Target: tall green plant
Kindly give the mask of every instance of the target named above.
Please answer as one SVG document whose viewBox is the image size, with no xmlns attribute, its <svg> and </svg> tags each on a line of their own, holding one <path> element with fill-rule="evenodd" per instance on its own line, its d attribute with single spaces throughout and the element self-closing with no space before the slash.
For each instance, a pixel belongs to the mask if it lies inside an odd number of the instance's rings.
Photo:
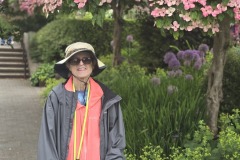
<svg viewBox="0 0 240 160">
<path fill-rule="evenodd" d="M 221 130 L 217 139 L 213 139 L 213 133 L 211 132 L 209 127 L 205 124 L 203 120 L 199 121 L 197 130 L 194 133 L 192 137 L 188 135 L 185 140 L 183 147 L 172 147 L 170 155 L 165 155 L 163 152 L 163 147 L 159 145 L 155 145 L 149 144 L 142 148 L 140 156 L 131 153 L 126 150 L 126 154 L 127 160 L 240 160 L 240 138 L 239 134 L 240 128 L 240 113 L 239 109 L 235 109 L 231 111 L 233 114 L 220 114 L 219 126 Z"/>
<path fill-rule="evenodd" d="M 174 77 L 168 77 L 166 73 L 162 70 L 155 75 L 151 75 L 147 74 L 146 69 L 136 66 L 132 66 L 124 62 L 121 66 L 113 68 L 110 67 L 100 74 L 97 78 L 98 79 L 106 84 L 113 90 L 122 96 L 123 99 L 122 104 L 124 118 L 125 122 L 127 143 L 127 149 L 133 153 L 139 155 L 142 147 L 150 143 L 154 145 L 159 145 L 163 147 L 165 154 L 169 152 L 171 146 L 176 146 L 181 144 L 185 135 L 194 130 L 198 121 L 203 118 L 205 109 L 205 101 L 203 93 L 201 89 L 202 87 L 202 79 L 197 78 L 193 80 L 186 79 L 184 76 Z"/>
</svg>

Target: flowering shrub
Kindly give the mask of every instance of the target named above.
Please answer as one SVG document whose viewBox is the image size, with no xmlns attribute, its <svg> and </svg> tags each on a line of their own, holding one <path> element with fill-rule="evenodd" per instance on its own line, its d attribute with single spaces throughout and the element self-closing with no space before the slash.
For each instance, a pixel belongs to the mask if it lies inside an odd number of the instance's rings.
<svg viewBox="0 0 240 160">
<path fill-rule="evenodd" d="M 196 83 L 200 85 L 204 76 L 205 72 L 204 67 L 205 63 L 210 62 L 210 60 L 207 61 L 205 57 L 206 57 L 206 55 L 209 51 L 209 47 L 205 44 L 201 44 L 197 50 L 187 49 L 189 50 L 179 51 L 178 51 L 177 55 L 172 52 L 167 52 L 164 57 L 164 62 L 168 65 L 168 69 L 167 74 L 169 78 L 185 77 L 183 78 L 188 81 L 195 80 L 195 84 Z M 168 94 L 171 94 L 177 91 L 178 91 L 178 85 L 169 84 L 168 89 Z"/>
<path fill-rule="evenodd" d="M 213 33 L 219 32 L 219 21 L 223 20 L 224 16 L 229 15 L 233 17 L 233 21 L 232 22 L 240 20 L 240 1 L 236 0 L 213 1 L 203 0 L 149 0 L 149 5 L 151 8 L 151 14 L 156 20 L 156 24 L 158 28 L 162 28 L 174 31 L 174 32 L 184 30 L 188 31 L 192 31 L 193 29 L 198 28 L 202 29 L 204 32 Z"/>
<path fill-rule="evenodd" d="M 181 63 L 186 67 L 181 69 L 184 69 L 192 67 L 196 70 L 200 70 L 202 66 L 205 62 L 205 56 L 208 51 L 209 51 L 209 47 L 205 44 L 201 44 L 198 49 L 199 50 L 191 50 L 179 51 L 176 56 L 173 52 L 167 52 L 164 57 L 164 62 L 168 64 L 169 69 L 171 69 L 175 73 L 179 74 L 179 68 L 181 67 Z"/>
<path fill-rule="evenodd" d="M 47 13 L 52 13 L 57 9 L 63 5 L 63 3 L 67 3 L 62 0 L 47 0 L 49 1 L 41 0 L 19 0 L 20 4 L 21 11 L 22 10 L 26 10 L 30 15 L 34 13 L 34 11 L 35 7 L 40 6 L 44 7 L 43 8 L 43 12 L 49 14 Z M 83 9 L 81 8 L 85 7 L 86 3 L 89 2 L 93 1 L 94 5 L 101 6 L 105 5 L 103 4 L 108 4 L 112 3 L 112 0 L 94 0 L 96 1 L 90 0 L 92 1 L 84 0 L 72 0 L 72 2 L 66 2 L 69 3 L 75 3 L 77 5 L 78 9 Z M 142 0 L 135 0 L 135 2 L 139 2 Z"/>
</svg>

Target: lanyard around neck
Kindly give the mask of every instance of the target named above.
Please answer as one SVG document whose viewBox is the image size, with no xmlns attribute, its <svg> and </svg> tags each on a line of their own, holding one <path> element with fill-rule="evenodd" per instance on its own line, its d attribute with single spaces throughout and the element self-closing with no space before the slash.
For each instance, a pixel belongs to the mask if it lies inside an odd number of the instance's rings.
<svg viewBox="0 0 240 160">
<path fill-rule="evenodd" d="M 83 140 L 85 131 L 87 118 L 88 114 L 89 103 L 90 93 L 90 84 L 88 84 L 88 91 L 86 103 L 86 109 L 84 117 L 84 121 L 83 123 L 81 137 L 80 141 L 79 146 L 77 157 L 76 156 L 76 139 L 77 133 L 76 135 L 77 129 L 77 113 L 75 109 L 74 122 L 74 160 L 80 160 L 80 155 L 82 147 Z M 73 90 L 75 93 L 75 87 L 73 83 Z"/>
</svg>

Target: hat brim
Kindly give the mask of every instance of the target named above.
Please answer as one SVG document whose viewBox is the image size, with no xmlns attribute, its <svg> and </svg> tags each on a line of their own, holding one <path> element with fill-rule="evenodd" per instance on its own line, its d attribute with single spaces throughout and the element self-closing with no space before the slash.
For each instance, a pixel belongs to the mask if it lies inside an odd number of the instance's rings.
<svg viewBox="0 0 240 160">
<path fill-rule="evenodd" d="M 73 53 L 68 57 L 67 57 L 62 60 L 61 60 L 54 65 L 54 69 L 56 73 L 57 73 L 62 77 L 66 79 L 68 79 L 70 74 L 70 72 L 66 65 L 66 63 L 69 59 L 70 58 L 77 53 L 80 53 L 78 52 L 80 51 L 77 51 Z M 97 62 L 96 67 L 95 65 L 93 71 L 91 75 L 92 77 L 97 75 L 103 71 L 106 67 L 105 64 L 95 57 L 95 54 L 94 56 L 97 60 Z M 80 52 L 84 51 L 90 51 L 88 50 L 81 50 Z M 91 50 L 90 52 L 92 52 Z"/>
</svg>

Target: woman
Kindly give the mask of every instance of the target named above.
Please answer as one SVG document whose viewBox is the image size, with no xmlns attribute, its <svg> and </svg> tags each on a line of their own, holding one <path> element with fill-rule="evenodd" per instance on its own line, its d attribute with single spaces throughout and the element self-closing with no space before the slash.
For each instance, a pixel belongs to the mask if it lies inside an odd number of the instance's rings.
<svg viewBox="0 0 240 160">
<path fill-rule="evenodd" d="M 94 49 L 90 44 L 82 42 L 77 42 L 68 46 L 65 51 L 65 58 L 55 64 L 54 69 L 59 75 L 66 79 L 66 82 L 53 88 L 49 95 L 44 107 L 42 121 L 39 138 L 38 149 L 38 160 L 74 160 L 78 159 L 83 160 L 120 160 L 125 159 L 123 152 L 125 145 L 125 131 L 120 103 L 121 97 L 113 92 L 100 82 L 93 79 L 92 77 L 95 76 L 105 69 L 105 65 L 99 60 L 96 57 Z"/>
</svg>

